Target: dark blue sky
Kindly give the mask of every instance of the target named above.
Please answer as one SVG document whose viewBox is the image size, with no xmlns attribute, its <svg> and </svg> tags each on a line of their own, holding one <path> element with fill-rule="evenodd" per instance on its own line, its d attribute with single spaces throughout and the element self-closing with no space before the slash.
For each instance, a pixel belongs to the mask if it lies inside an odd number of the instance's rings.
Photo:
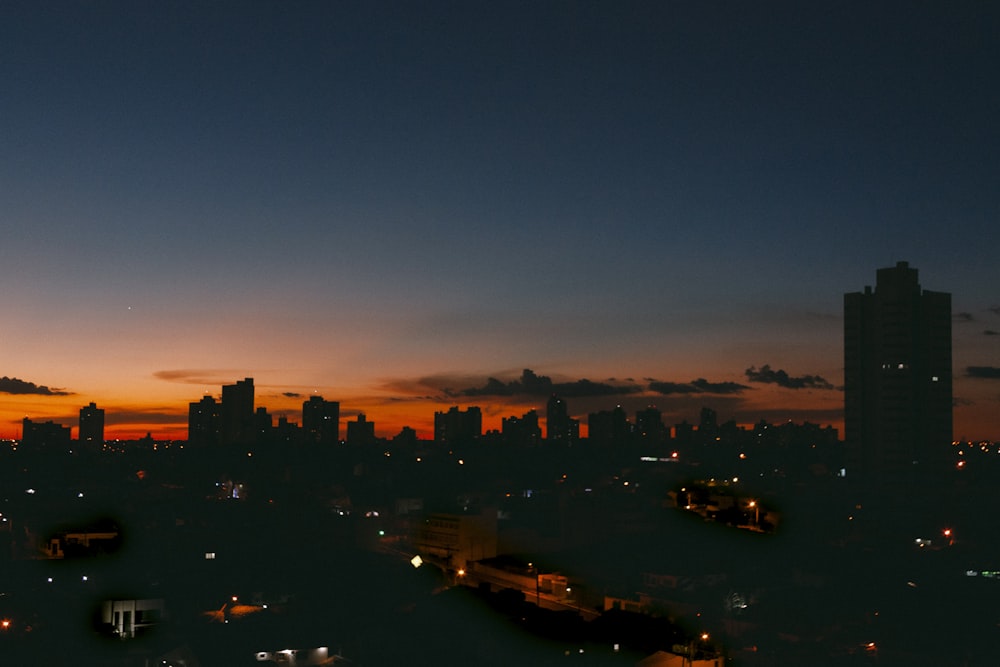
<svg viewBox="0 0 1000 667">
<path fill-rule="evenodd" d="M 997 314 L 1000 115 L 1000 10 L 990 3 L 735 3 L 6 2 L 0 9 L 0 205 L 5 231 L 0 257 L 5 312 L 3 374 L 115 403 L 122 385 L 148 405 L 196 398 L 202 386 L 165 385 L 157 371 L 188 369 L 192 378 L 257 376 L 259 385 L 311 390 L 373 407 L 429 377 L 469 380 L 530 369 L 567 379 L 652 378 L 661 381 L 746 381 L 745 368 L 764 365 L 841 382 L 841 295 L 873 283 L 875 269 L 906 259 L 919 269 L 924 287 L 954 293 L 956 393 L 978 436 L 1000 393 L 996 381 L 962 378 L 966 366 L 1000 367 Z M 828 418 L 840 403 L 839 392 L 826 390 L 804 402 L 803 393 L 748 395 L 725 408 L 741 419 L 786 403 Z M 52 402 L 17 408 L 44 413 Z"/>
</svg>

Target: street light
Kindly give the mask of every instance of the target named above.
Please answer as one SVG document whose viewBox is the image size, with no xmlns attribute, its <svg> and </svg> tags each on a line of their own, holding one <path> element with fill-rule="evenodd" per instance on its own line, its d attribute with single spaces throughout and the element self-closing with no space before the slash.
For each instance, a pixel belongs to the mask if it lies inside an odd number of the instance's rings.
<svg viewBox="0 0 1000 667">
<path fill-rule="evenodd" d="M 695 652 L 695 646 L 697 639 L 692 638 L 689 644 L 687 657 L 688 659 L 688 665 L 693 665 Z M 699 638 L 703 642 L 707 641 L 710 636 L 708 632 L 702 632 Z"/>
<path fill-rule="evenodd" d="M 538 568 L 534 566 L 533 562 L 529 562 L 528 566 L 534 577 L 536 597 L 536 606 L 540 608 L 540 594 L 539 573 Z"/>
</svg>

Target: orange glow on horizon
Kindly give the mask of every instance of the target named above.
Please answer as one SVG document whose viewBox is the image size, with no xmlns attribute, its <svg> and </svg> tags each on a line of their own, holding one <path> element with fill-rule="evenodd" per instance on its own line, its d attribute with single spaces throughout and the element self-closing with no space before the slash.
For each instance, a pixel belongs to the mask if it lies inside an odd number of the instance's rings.
<svg viewBox="0 0 1000 667">
<path fill-rule="evenodd" d="M 435 413 L 457 405 L 461 410 L 476 405 L 483 410 L 483 433 L 501 429 L 502 419 L 536 410 L 544 436 L 546 431 L 544 398 L 536 396 L 427 397 L 426 393 L 405 395 L 402 390 L 392 392 L 355 387 L 348 390 L 324 387 L 313 391 L 260 384 L 256 386 L 255 407 L 266 407 L 275 425 L 280 417 L 300 426 L 302 405 L 312 394 L 340 402 L 340 437 L 346 437 L 346 425 L 363 412 L 379 437 L 391 439 L 408 426 L 423 440 L 433 439 Z M 70 427 L 73 439 L 78 437 L 79 410 L 91 402 L 105 410 L 105 439 L 135 440 L 151 435 L 154 440 L 187 440 L 188 405 L 208 395 L 220 400 L 221 388 L 159 381 L 151 398 L 123 400 L 113 394 L 23 395 L 3 394 L 0 403 L 0 439 L 21 439 L 24 417 L 40 422 L 51 421 Z M 838 392 L 795 392 L 766 386 L 735 396 L 663 396 L 647 393 L 619 397 L 597 396 L 566 399 L 572 416 L 580 422 L 580 437 L 588 437 L 587 418 L 588 412 L 611 409 L 620 401 L 633 422 L 636 410 L 651 403 L 663 411 L 663 423 L 669 429 L 683 420 L 696 425 L 701 406 L 715 407 L 720 423 L 734 418 L 743 428 L 750 429 L 761 419 L 776 425 L 788 420 L 834 427 L 843 439 L 842 393 Z M 962 405 L 955 407 L 954 438 L 960 440 L 995 440 L 1000 438 L 989 412 Z M 127 388 L 126 396 L 147 396 L 137 389 Z"/>
</svg>

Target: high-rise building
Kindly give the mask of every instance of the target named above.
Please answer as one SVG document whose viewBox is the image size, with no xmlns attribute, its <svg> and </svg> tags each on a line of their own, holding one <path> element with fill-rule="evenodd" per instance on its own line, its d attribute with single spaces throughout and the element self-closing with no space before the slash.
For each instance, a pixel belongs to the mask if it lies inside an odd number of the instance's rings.
<svg viewBox="0 0 1000 667">
<path fill-rule="evenodd" d="M 894 267 L 877 270 L 875 290 L 868 285 L 863 292 L 844 294 L 844 361 L 846 473 L 862 494 L 906 502 L 934 492 L 926 486 L 934 476 L 944 474 L 952 435 L 951 295 L 921 289 L 917 270 L 900 261 Z"/>
<path fill-rule="evenodd" d="M 34 452 L 41 451 L 62 451 L 67 452 L 71 451 L 71 429 L 53 421 L 35 422 L 25 416 L 22 422 L 22 439 L 21 443 L 25 450 Z"/>
<path fill-rule="evenodd" d="M 605 410 L 588 414 L 588 438 L 591 443 L 602 445 L 623 445 L 628 444 L 631 434 L 631 425 L 623 408 L 619 405 L 612 410 Z"/>
<path fill-rule="evenodd" d="M 359 413 L 356 420 L 347 422 L 346 443 L 351 446 L 369 446 L 375 444 L 376 440 L 374 427 L 374 423 L 367 421 L 365 413 Z"/>
<path fill-rule="evenodd" d="M 472 406 L 462 412 L 457 406 L 453 406 L 446 412 L 435 412 L 434 419 L 435 441 L 444 444 L 464 443 L 479 439 L 482 434 L 482 415 L 480 407 Z"/>
<path fill-rule="evenodd" d="M 302 426 L 305 438 L 308 442 L 326 445 L 335 445 L 339 439 L 339 414 L 340 406 L 339 402 L 325 400 L 320 396 L 312 396 L 302 405 Z"/>
<path fill-rule="evenodd" d="M 567 404 L 561 397 L 553 394 L 548 400 L 546 408 L 546 440 L 550 442 L 558 442 L 573 443 L 579 441 L 579 421 L 570 417 Z"/>
<path fill-rule="evenodd" d="M 650 406 L 636 412 L 636 434 L 640 441 L 648 443 L 661 444 L 666 442 L 667 438 L 667 430 L 662 420 L 662 413 L 654 406 Z"/>
<path fill-rule="evenodd" d="M 700 411 L 699 423 L 697 431 L 698 439 L 702 444 L 706 444 L 715 440 L 718 436 L 719 430 L 717 410 L 707 407 L 702 407 Z"/>
<path fill-rule="evenodd" d="M 538 423 L 538 416 L 536 410 L 530 410 L 521 417 L 514 416 L 502 418 L 501 427 L 501 432 L 505 443 L 518 446 L 533 446 L 538 444 L 541 439 L 541 430 Z"/>
<path fill-rule="evenodd" d="M 105 410 L 96 407 L 98 406 L 93 401 L 89 405 L 80 409 L 79 418 L 78 438 L 81 443 L 93 443 L 101 446 L 104 442 Z"/>
<path fill-rule="evenodd" d="M 188 431 L 188 441 L 191 445 L 200 446 L 212 446 L 218 444 L 219 438 L 219 429 L 220 411 L 218 402 L 211 396 L 205 395 L 200 401 L 189 403 Z"/>
<path fill-rule="evenodd" d="M 220 413 L 220 436 L 223 444 L 246 444 L 254 441 L 254 389 L 253 378 L 248 377 L 231 385 L 223 385 L 222 390 L 222 397 Z"/>
<path fill-rule="evenodd" d="M 265 444 L 271 442 L 274 429 L 272 416 L 264 406 L 258 406 L 254 414 L 254 442 L 258 444 Z"/>
</svg>

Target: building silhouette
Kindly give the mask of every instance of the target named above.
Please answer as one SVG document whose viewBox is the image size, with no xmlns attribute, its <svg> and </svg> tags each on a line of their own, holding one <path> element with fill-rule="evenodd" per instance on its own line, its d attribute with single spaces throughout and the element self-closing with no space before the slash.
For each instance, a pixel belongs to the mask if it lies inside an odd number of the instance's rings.
<svg viewBox="0 0 1000 667">
<path fill-rule="evenodd" d="M 335 445 L 339 439 L 339 422 L 340 406 L 339 402 L 325 400 L 320 396 L 312 396 L 302 405 L 302 426 L 305 438 L 308 442 L 325 445 Z"/>
<path fill-rule="evenodd" d="M 716 440 L 719 436 L 718 414 L 714 409 L 707 407 L 702 407 L 700 411 L 699 420 L 697 431 L 698 439 L 702 445 Z"/>
<path fill-rule="evenodd" d="M 465 411 L 461 411 L 457 406 L 453 406 L 446 412 L 435 412 L 434 419 L 434 438 L 437 443 L 448 444 L 462 443 L 480 439 L 482 433 L 482 413 L 480 408 L 475 406 L 468 407 Z"/>
<path fill-rule="evenodd" d="M 52 421 L 40 422 L 35 422 L 25 416 L 22 422 L 22 435 L 21 444 L 28 451 L 52 451 L 56 450 L 69 451 L 71 443 L 71 429 L 67 427 Z"/>
<path fill-rule="evenodd" d="M 636 412 L 636 435 L 641 442 L 655 444 L 664 444 L 668 438 L 667 430 L 662 420 L 662 413 L 654 406 L 650 406 Z"/>
<path fill-rule="evenodd" d="M 606 410 L 588 413 L 588 438 L 590 442 L 601 445 L 624 445 L 629 442 L 631 435 L 631 425 L 623 408 L 619 405 L 612 410 Z"/>
<path fill-rule="evenodd" d="M 272 416 L 264 406 L 259 406 L 254 413 L 254 442 L 260 444 L 271 443 L 274 428 Z"/>
<path fill-rule="evenodd" d="M 541 439 L 541 430 L 539 426 L 537 411 L 530 410 L 520 417 L 514 416 L 502 418 L 501 433 L 506 444 L 524 447 L 537 445 Z"/>
<path fill-rule="evenodd" d="M 912 502 L 934 494 L 929 484 L 945 473 L 952 432 L 951 295 L 921 289 L 917 270 L 900 261 L 895 267 L 878 269 L 875 290 L 868 285 L 863 292 L 844 294 L 845 473 L 866 501 L 915 507 Z"/>
<path fill-rule="evenodd" d="M 206 395 L 200 401 L 189 403 L 188 429 L 188 440 L 190 444 L 197 446 L 212 446 L 219 443 L 220 405 L 212 396 Z"/>
<path fill-rule="evenodd" d="M 359 413 L 355 421 L 347 421 L 346 444 L 353 446 L 369 446 L 375 444 L 376 440 L 374 422 L 367 421 L 365 413 Z"/>
<path fill-rule="evenodd" d="M 570 417 L 567 404 L 561 397 L 554 394 L 548 400 L 546 408 L 546 440 L 550 442 L 561 442 L 571 444 L 579 440 L 579 421 Z"/>
<path fill-rule="evenodd" d="M 104 440 L 105 410 L 96 407 L 98 406 L 93 401 L 89 405 L 80 409 L 79 420 L 78 438 L 81 443 L 93 443 L 99 445 L 103 444 Z"/>
<path fill-rule="evenodd" d="M 248 377 L 231 385 L 223 385 L 220 413 L 220 435 L 222 444 L 246 444 L 254 441 L 255 423 L 254 400 L 254 389 L 253 378 Z"/>
</svg>

